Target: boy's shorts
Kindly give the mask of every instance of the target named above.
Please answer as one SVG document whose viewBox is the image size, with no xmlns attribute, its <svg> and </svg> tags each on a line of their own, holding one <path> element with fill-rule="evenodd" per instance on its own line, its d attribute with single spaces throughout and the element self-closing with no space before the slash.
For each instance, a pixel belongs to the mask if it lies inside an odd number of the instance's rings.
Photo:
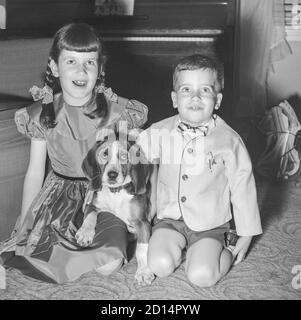
<svg viewBox="0 0 301 320">
<path fill-rule="evenodd" d="M 174 230 L 178 232 L 184 236 L 186 240 L 187 249 L 195 243 L 201 239 L 206 238 L 211 238 L 215 239 L 220 242 L 225 247 L 225 232 L 228 232 L 230 229 L 230 223 L 228 222 L 220 226 L 210 230 L 202 231 L 194 231 L 188 228 L 185 223 L 183 219 L 175 220 L 166 218 L 162 219 L 158 219 L 157 216 L 154 221 L 154 225 L 152 228 L 152 234 L 158 229 L 162 228 Z"/>
</svg>

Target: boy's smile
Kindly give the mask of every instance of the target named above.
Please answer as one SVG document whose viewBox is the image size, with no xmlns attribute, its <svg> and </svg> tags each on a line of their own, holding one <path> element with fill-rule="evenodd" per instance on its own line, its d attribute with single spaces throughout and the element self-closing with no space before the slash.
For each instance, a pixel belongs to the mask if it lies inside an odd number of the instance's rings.
<svg viewBox="0 0 301 320">
<path fill-rule="evenodd" d="M 198 69 L 194 70 L 186 70 L 178 72 L 175 91 L 170 94 L 173 102 L 173 107 L 178 109 L 181 120 L 193 126 L 196 126 L 206 124 L 212 116 L 214 110 L 219 108 L 222 98 L 222 93 L 217 93 L 215 89 L 216 87 L 216 74 L 210 70 L 204 69 Z"/>
<path fill-rule="evenodd" d="M 91 98 L 93 90 L 95 86 L 98 75 L 98 52 L 83 52 L 71 51 L 63 49 L 58 60 L 58 65 L 52 60 L 51 68 L 54 75 L 59 77 L 64 99 L 69 104 L 75 106 L 80 106 L 86 103 Z"/>
</svg>

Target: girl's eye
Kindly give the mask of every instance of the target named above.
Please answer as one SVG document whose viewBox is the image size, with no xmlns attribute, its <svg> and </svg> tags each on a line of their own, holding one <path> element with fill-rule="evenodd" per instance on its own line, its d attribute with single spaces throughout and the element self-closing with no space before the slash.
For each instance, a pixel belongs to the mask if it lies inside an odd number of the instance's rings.
<svg viewBox="0 0 301 320">
<path fill-rule="evenodd" d="M 75 62 L 76 61 L 72 59 L 68 59 L 67 62 L 67 64 L 74 64 Z"/>
</svg>

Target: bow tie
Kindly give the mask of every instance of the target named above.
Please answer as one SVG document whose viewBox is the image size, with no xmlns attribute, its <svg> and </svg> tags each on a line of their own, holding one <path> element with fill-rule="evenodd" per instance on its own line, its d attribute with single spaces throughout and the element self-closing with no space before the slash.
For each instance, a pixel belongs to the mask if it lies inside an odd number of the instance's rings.
<svg viewBox="0 0 301 320">
<path fill-rule="evenodd" d="M 208 131 L 208 126 L 204 126 L 204 125 L 194 127 L 186 123 L 182 122 L 180 122 L 178 126 L 178 130 L 183 133 L 188 132 L 186 133 L 203 134 L 205 136 L 207 135 Z"/>
</svg>

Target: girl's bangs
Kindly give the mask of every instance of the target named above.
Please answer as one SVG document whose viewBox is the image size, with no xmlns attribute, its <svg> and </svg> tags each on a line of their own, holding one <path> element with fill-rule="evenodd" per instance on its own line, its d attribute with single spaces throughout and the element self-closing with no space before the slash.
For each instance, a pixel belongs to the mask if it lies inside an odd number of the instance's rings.
<svg viewBox="0 0 301 320">
<path fill-rule="evenodd" d="M 99 39 L 96 34 L 92 32 L 90 28 L 79 28 L 74 27 L 71 33 L 67 31 L 60 44 L 60 49 L 64 49 L 72 51 L 85 52 L 96 51 L 100 52 L 101 50 L 101 44 Z"/>
<path fill-rule="evenodd" d="M 81 52 L 86 52 L 97 51 L 97 52 L 101 51 L 101 46 L 99 42 L 95 39 L 86 39 L 78 37 L 76 38 L 78 39 L 66 39 L 66 41 L 62 42 L 60 50 L 61 49 L 65 49 L 65 50 Z"/>
</svg>

